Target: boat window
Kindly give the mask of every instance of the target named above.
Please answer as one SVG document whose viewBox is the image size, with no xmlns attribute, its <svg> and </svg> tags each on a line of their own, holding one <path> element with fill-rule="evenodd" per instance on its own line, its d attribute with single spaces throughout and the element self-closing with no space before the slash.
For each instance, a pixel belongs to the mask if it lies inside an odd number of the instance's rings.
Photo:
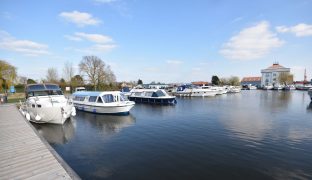
<svg viewBox="0 0 312 180">
<path fill-rule="evenodd" d="M 49 93 L 49 95 L 63 95 L 62 91 L 58 90 L 50 90 Z"/>
<path fill-rule="evenodd" d="M 107 95 L 103 95 L 102 97 L 105 103 L 109 103 L 114 102 L 114 98 L 112 94 L 105 94 Z"/>
<path fill-rule="evenodd" d="M 90 96 L 89 98 L 89 102 L 96 102 L 97 96 Z"/>
<path fill-rule="evenodd" d="M 98 96 L 97 103 L 103 103 L 102 99 L 103 98 L 99 97 Z"/>
<path fill-rule="evenodd" d="M 145 92 L 145 96 L 150 97 L 152 96 L 153 92 Z"/>
<path fill-rule="evenodd" d="M 121 93 L 120 100 L 121 101 L 125 101 L 126 97 L 122 94 Z"/>
<path fill-rule="evenodd" d="M 47 89 L 54 90 L 59 90 L 60 89 L 59 86 L 55 85 L 50 85 L 52 84 L 48 85 L 45 85 Z"/>
<path fill-rule="evenodd" d="M 28 91 L 33 91 L 44 90 L 45 89 L 44 85 L 40 84 L 36 84 L 38 85 L 30 85 L 27 87 Z"/>
<path fill-rule="evenodd" d="M 34 96 L 48 96 L 48 92 L 46 91 L 34 91 L 33 94 L 34 92 Z"/>
<path fill-rule="evenodd" d="M 166 96 L 161 90 L 157 90 L 159 91 L 156 91 L 156 93 L 158 97 L 165 96 Z"/>
<path fill-rule="evenodd" d="M 141 96 L 142 92 L 135 92 L 134 95 L 137 96 Z"/>
</svg>

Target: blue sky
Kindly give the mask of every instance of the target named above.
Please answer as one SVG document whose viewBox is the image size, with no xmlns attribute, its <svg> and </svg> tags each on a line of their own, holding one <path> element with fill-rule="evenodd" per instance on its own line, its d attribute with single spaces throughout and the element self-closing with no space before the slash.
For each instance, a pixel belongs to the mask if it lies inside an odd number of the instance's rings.
<svg viewBox="0 0 312 180">
<path fill-rule="evenodd" d="M 146 83 L 153 81 L 168 82 L 187 82 L 203 80 L 210 81 L 213 74 L 222 77 L 237 76 L 241 78 L 245 76 L 261 76 L 260 71 L 277 61 L 283 66 L 291 68 L 296 80 L 302 80 L 304 69 L 307 69 L 308 78 L 312 78 L 312 0 L 240 1 L 219 1 L 213 0 L 177 1 L 173 0 L 169 1 L 160 0 L 154 1 L 132 0 L 72 0 L 34 1 L 1 0 L 0 5 L 0 59 L 4 59 L 18 68 L 19 75 L 39 80 L 45 77 L 47 69 L 51 67 L 57 68 L 60 76 L 65 62 L 72 62 L 76 68 L 76 74 L 80 73 L 77 67 L 83 56 L 90 55 L 96 55 L 112 68 L 118 81 L 127 81 L 141 79 Z"/>
</svg>

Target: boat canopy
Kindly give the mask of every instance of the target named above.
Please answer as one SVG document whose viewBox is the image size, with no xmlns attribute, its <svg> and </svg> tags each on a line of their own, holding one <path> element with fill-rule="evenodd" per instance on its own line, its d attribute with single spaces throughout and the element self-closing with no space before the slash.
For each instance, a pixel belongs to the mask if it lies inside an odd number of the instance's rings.
<svg viewBox="0 0 312 180">
<path fill-rule="evenodd" d="M 73 96 L 102 96 L 106 94 L 114 94 L 112 95 L 120 94 L 120 92 L 118 91 L 102 91 L 104 92 L 96 91 L 79 91 L 74 93 L 73 92 Z"/>
</svg>

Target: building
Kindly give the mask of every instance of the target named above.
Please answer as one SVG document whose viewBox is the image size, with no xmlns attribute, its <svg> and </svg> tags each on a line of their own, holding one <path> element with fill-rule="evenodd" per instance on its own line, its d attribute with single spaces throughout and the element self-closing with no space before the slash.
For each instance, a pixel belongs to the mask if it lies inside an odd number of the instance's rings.
<svg viewBox="0 0 312 180">
<path fill-rule="evenodd" d="M 203 81 L 195 81 L 197 82 L 192 82 L 193 85 L 200 86 L 204 86 L 202 85 L 208 86 L 209 84 L 209 82 Z"/>
<path fill-rule="evenodd" d="M 241 84 L 242 86 L 251 85 L 259 87 L 261 86 L 261 77 L 245 77 L 241 80 Z"/>
<path fill-rule="evenodd" d="M 278 78 L 281 73 L 290 73 L 290 68 L 286 68 L 280 65 L 278 64 L 280 63 L 273 63 L 273 65 L 265 69 L 261 70 L 262 76 L 261 86 L 275 85 L 279 85 Z"/>
</svg>

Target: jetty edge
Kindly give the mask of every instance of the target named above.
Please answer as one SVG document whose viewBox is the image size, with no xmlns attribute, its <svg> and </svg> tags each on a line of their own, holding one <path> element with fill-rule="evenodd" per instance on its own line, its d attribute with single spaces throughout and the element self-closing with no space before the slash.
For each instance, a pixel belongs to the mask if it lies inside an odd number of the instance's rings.
<svg viewBox="0 0 312 180">
<path fill-rule="evenodd" d="M 4 105 L 0 105 L 0 173 L 0 179 L 27 179 L 25 178 L 34 179 L 70 179 L 79 180 L 81 179 L 76 173 L 57 153 L 49 144 L 38 132 L 31 124 L 31 123 L 24 118 L 17 108 L 15 104 L 6 104 Z"/>
</svg>

